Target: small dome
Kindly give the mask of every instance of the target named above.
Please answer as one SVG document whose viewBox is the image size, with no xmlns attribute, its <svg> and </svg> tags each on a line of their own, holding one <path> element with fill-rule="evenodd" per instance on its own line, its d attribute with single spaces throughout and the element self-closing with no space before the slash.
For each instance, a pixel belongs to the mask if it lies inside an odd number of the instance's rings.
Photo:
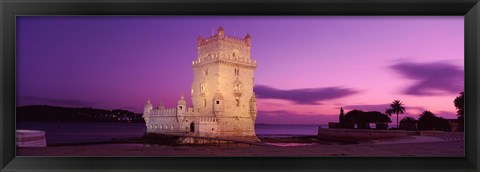
<svg viewBox="0 0 480 172">
<path fill-rule="evenodd" d="M 165 108 L 162 101 L 161 100 L 158 106 L 159 109 L 164 109 Z"/>
<path fill-rule="evenodd" d="M 186 105 L 187 104 L 184 98 L 183 94 L 182 93 L 180 100 L 178 101 L 178 105 Z"/>
<path fill-rule="evenodd" d="M 203 42 L 203 38 L 202 35 L 199 35 L 197 39 L 197 44 L 199 45 Z"/>
<path fill-rule="evenodd" d="M 251 39 L 251 37 L 249 33 L 247 31 L 247 36 L 246 34 L 245 39 Z"/>
<path fill-rule="evenodd" d="M 151 104 L 150 99 L 148 99 L 146 105 L 145 103 L 144 109 L 149 109 L 149 110 L 153 109 L 153 105 Z"/>
<path fill-rule="evenodd" d="M 249 47 L 251 44 L 251 37 L 249 33 L 247 33 L 247 35 L 245 37 L 245 42 Z"/>
<path fill-rule="evenodd" d="M 224 28 L 221 26 L 220 26 L 217 31 L 218 35 L 223 35 L 224 33 Z"/>
</svg>

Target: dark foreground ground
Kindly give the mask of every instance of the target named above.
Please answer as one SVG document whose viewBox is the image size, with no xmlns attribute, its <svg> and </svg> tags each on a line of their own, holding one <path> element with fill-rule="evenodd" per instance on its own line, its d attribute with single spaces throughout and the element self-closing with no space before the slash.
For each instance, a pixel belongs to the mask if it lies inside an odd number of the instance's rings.
<svg viewBox="0 0 480 172">
<path fill-rule="evenodd" d="M 201 146 L 197 145 L 189 146 L 165 146 L 147 147 L 143 144 L 107 144 L 85 145 L 59 146 L 40 148 L 17 148 L 17 156 L 192 156 L 196 157 L 215 156 L 280 156 L 308 156 L 312 157 L 325 156 L 331 156 L 376 157 L 380 156 L 385 157 L 396 157 L 400 156 L 405 157 L 464 157 L 464 140 L 458 140 L 456 141 L 430 142 L 408 143 L 398 143 L 380 144 L 370 143 L 348 144 L 321 144 L 315 142 L 307 143 L 274 143 L 270 146 L 229 147 L 223 146 Z"/>
</svg>

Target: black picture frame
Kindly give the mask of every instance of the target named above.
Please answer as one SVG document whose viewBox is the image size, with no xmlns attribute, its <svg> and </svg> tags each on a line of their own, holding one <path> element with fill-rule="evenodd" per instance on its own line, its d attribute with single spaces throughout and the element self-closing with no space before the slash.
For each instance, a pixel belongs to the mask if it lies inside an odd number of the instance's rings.
<svg viewBox="0 0 480 172">
<path fill-rule="evenodd" d="M 1 86 L 0 109 L 0 171 L 117 171 L 121 170 L 134 171 L 265 171 L 443 171 L 479 171 L 479 118 L 475 115 L 479 113 L 479 61 L 480 53 L 479 38 L 480 26 L 480 6 L 477 0 L 275 0 L 207 0 L 201 1 L 187 0 L 40 0 L 0 0 L 0 7 L 0 35 L 1 68 L 0 73 Z M 465 91 L 466 111 L 465 122 L 465 157 L 449 158 L 429 158 L 407 157 L 388 158 L 370 157 L 366 158 L 350 157 L 245 157 L 208 157 L 204 158 L 182 157 L 15 157 L 15 18 L 20 15 L 461 15 L 465 16 Z"/>
</svg>

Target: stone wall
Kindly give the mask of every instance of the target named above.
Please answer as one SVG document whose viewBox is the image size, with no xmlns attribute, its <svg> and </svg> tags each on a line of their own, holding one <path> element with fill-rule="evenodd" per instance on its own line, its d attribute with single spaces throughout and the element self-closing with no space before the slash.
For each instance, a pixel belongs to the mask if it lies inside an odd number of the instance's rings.
<svg viewBox="0 0 480 172">
<path fill-rule="evenodd" d="M 371 140 L 389 138 L 394 137 L 409 136 L 420 135 L 420 131 L 413 131 L 391 130 L 379 130 L 351 129 L 329 129 L 319 128 L 318 131 L 318 138 L 323 140 L 327 140 L 350 141 L 358 141 Z"/>
</svg>

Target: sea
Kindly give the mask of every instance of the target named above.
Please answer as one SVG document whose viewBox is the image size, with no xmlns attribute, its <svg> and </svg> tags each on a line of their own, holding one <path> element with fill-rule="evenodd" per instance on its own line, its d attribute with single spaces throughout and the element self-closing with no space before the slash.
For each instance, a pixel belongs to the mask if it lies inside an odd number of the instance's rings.
<svg viewBox="0 0 480 172">
<path fill-rule="evenodd" d="M 141 137 L 145 132 L 145 124 L 141 123 L 111 123 L 89 122 L 76 123 L 72 122 L 36 122 L 18 121 L 16 125 L 16 129 L 37 130 L 42 130 L 46 132 L 46 138 L 47 144 L 85 143 L 91 142 L 110 141 L 117 139 L 123 139 Z M 326 128 L 326 125 L 288 125 L 266 124 L 255 124 L 255 131 L 258 137 L 278 137 L 301 136 L 307 136 L 316 135 L 319 127 Z"/>
</svg>

